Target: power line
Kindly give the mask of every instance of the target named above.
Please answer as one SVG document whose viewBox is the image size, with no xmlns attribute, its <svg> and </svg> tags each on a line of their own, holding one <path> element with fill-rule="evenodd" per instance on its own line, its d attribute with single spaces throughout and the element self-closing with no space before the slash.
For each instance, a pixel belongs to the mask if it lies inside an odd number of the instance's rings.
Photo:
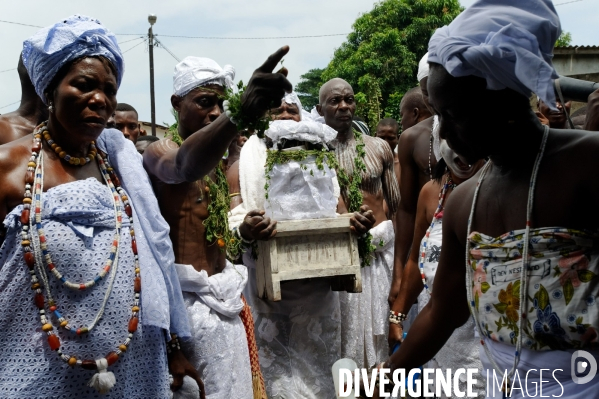
<svg viewBox="0 0 599 399">
<path fill-rule="evenodd" d="M 555 4 L 554 5 L 554 6 L 558 6 L 572 3 L 583 1 L 584 0 L 573 0 L 571 1 Z"/>
<path fill-rule="evenodd" d="M 10 68 L 12 69 L 8 69 L 0 71 L 0 73 L 8 72 L 10 71 L 17 70 L 17 68 Z"/>
<path fill-rule="evenodd" d="M 280 39 L 291 39 L 314 38 L 324 37 L 341 36 L 347 35 L 349 33 L 339 33 L 335 34 L 315 35 L 288 36 L 270 37 L 224 37 L 202 36 L 191 36 L 169 35 L 159 35 L 163 37 L 180 38 L 200 39 L 217 40 L 257 40 Z M 18 25 L 39 28 L 43 28 L 43 26 L 34 25 L 2 20 L 0 22 L 5 23 Z M 140 33 L 115 33 L 115 35 L 120 36 L 141 36 L 145 34 Z M 581 0 L 573 0 L 572 2 L 583 1 Z M 556 5 L 567 4 L 567 3 L 554 4 Z"/>
<path fill-rule="evenodd" d="M 21 102 L 19 101 L 21 100 L 14 102 L 10 104 L 6 105 L 2 107 L 0 107 L 0 109 L 2 109 Z"/>
<path fill-rule="evenodd" d="M 267 37 L 223 37 L 201 36 L 185 36 L 157 34 L 156 36 L 175 38 L 205 39 L 228 40 L 256 40 L 279 39 L 290 39 L 313 38 L 325 37 L 338 36 L 344 36 L 349 34 L 347 33 L 339 33 L 337 34 L 313 35 L 291 36 Z M 575 0 L 578 1 L 583 1 L 581 0 Z"/>
<path fill-rule="evenodd" d="M 145 38 L 145 36 L 141 36 L 133 39 L 131 39 L 117 43 L 119 44 L 119 46 L 126 43 L 137 40 L 143 38 Z"/>
<path fill-rule="evenodd" d="M 136 44 L 128 49 L 124 51 L 122 51 L 122 54 L 124 54 L 128 52 L 134 48 L 146 42 L 145 38 L 143 38 L 145 39 L 140 42 Z M 139 38 L 138 39 L 139 41 Z"/>
<path fill-rule="evenodd" d="M 1 20 L 0 21 L 0 22 L 5 23 L 17 25 L 26 26 L 30 27 L 43 28 L 43 26 L 39 26 L 35 25 L 27 24 L 16 22 Z"/>
<path fill-rule="evenodd" d="M 155 38 L 154 37 L 155 42 L 159 45 L 156 47 L 160 47 L 167 51 L 177 62 L 179 62 L 181 61 L 178 57 L 173 54 L 173 52 L 168 49 L 162 42 Z"/>
</svg>

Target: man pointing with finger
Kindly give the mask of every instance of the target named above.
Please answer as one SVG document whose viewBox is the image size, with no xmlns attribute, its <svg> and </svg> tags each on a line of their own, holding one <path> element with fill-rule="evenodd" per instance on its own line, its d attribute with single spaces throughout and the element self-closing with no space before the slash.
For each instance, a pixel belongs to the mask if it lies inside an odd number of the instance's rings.
<svg viewBox="0 0 599 399">
<path fill-rule="evenodd" d="M 222 110 L 224 91 L 233 87 L 234 69 L 228 65 L 222 68 L 210 58 L 187 57 L 174 68 L 174 92 L 170 102 L 179 115 L 178 133 L 184 141 L 180 147 L 171 140 L 162 140 L 149 146 L 144 154 L 144 165 L 152 180 L 162 214 L 170 226 L 177 270 L 191 322 L 192 340 L 182 345 L 183 350 L 204 381 L 206 396 L 250 399 L 258 396 L 253 387 L 252 379 L 259 378 L 250 366 L 248 343 L 253 342 L 253 336 L 246 334 L 240 314 L 244 308 L 241 292 L 247 283 L 247 272 L 244 267 L 236 266 L 226 260 L 228 236 L 222 232 L 227 231 L 228 189 L 220 160 L 238 132 L 234 119 L 225 115 Z M 291 85 L 282 73 L 271 73 L 275 66 L 288 51 L 288 47 L 283 47 L 271 56 L 253 75 L 241 99 L 241 111 L 245 120 L 257 119 L 263 116 L 274 98 L 280 101 L 284 93 L 291 90 Z M 274 233 L 274 227 L 267 223 L 266 229 L 259 224 L 253 227 L 268 235 Z M 174 389 L 182 385 L 182 375 L 174 375 Z M 177 351 L 173 350 L 170 356 L 177 356 Z"/>
</svg>

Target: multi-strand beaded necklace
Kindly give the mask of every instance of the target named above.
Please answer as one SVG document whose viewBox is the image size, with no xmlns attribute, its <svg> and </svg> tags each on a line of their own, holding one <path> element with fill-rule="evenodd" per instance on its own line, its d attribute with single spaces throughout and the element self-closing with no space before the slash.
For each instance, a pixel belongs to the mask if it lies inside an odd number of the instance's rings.
<svg viewBox="0 0 599 399">
<path fill-rule="evenodd" d="M 432 292 L 427 284 L 424 269 L 424 265 L 426 258 L 426 253 L 428 241 L 430 235 L 439 217 L 442 212 L 446 194 L 449 188 L 455 188 L 457 185 L 452 181 L 451 174 L 447 172 L 447 176 L 444 184 L 439 194 L 439 202 L 437 208 L 434 213 L 431 224 L 428 228 L 422 241 L 420 251 L 420 258 L 419 267 L 421 275 L 422 282 L 425 289 L 432 296 Z"/>
<path fill-rule="evenodd" d="M 25 178 L 25 193 L 21 215 L 23 256 L 29 271 L 34 292 L 34 302 L 39 311 L 43 331 L 47 334 L 50 348 L 55 351 L 62 360 L 72 367 L 80 366 L 85 369 L 96 370 L 100 373 L 106 372 L 106 368 L 116 362 L 122 354 L 126 352 L 138 324 L 141 281 L 138 255 L 133 224 L 132 210 L 129 200 L 105 154 L 96 153 L 95 143 L 91 142 L 88 156 L 84 158 L 69 157 L 52 139 L 47 129 L 47 121 L 35 128 L 31 156 L 29 161 Z M 42 144 L 42 136 L 60 157 L 72 165 L 84 165 L 95 157 L 98 163 L 102 176 L 112 193 L 115 216 L 115 232 L 109 256 L 102 269 L 93 280 L 81 283 L 73 283 L 60 273 L 52 258 L 47 246 L 47 239 L 42 226 L 41 208 L 44 174 Z M 134 296 L 131 317 L 128 324 L 128 336 L 116 349 L 101 358 L 93 360 L 80 359 L 63 353 L 60 348 L 60 340 L 46 314 L 45 304 L 50 313 L 53 313 L 61 327 L 78 335 L 88 333 L 101 318 L 111 293 L 118 264 L 118 253 L 122 222 L 122 209 L 120 200 L 122 200 L 125 213 L 129 219 L 132 251 L 134 255 L 134 266 L 135 270 L 133 285 Z M 43 264 L 67 288 L 77 290 L 86 290 L 96 285 L 110 272 L 109 283 L 100 309 L 92 322 L 88 326 L 77 328 L 73 327 L 60 311 L 50 291 L 47 273 Z M 93 385 L 104 393 L 107 389 Z M 47 303 L 41 288 L 46 290 Z M 69 160 L 78 159 L 78 163 L 67 161 L 67 156 Z M 34 227 L 38 236 L 30 233 Z M 93 377 L 90 386 L 95 383 Z"/>
</svg>

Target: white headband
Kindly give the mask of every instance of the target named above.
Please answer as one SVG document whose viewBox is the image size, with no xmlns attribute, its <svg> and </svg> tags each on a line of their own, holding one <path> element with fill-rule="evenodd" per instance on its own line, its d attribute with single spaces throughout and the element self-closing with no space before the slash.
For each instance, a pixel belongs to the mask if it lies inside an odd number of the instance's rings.
<svg viewBox="0 0 599 399">
<path fill-rule="evenodd" d="M 212 59 L 200 57 L 188 56 L 178 64 L 175 67 L 173 78 L 173 82 L 174 94 L 178 96 L 184 96 L 197 87 L 212 84 L 216 84 L 227 88 L 232 89 L 234 85 L 233 80 L 235 76 L 235 69 L 230 65 L 225 65 L 223 69 Z"/>
</svg>

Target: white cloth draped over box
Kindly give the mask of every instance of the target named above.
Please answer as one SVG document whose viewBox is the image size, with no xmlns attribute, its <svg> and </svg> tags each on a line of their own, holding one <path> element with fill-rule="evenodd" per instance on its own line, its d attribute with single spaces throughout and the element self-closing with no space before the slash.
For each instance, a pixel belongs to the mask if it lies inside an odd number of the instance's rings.
<svg viewBox="0 0 599 399">
<path fill-rule="evenodd" d="M 330 291 L 330 283 L 328 279 L 299 280 L 282 283 L 282 301 L 272 302 L 257 297 L 255 262 L 249 253 L 244 253 L 242 262 L 248 267 L 249 275 L 244 295 L 251 308 L 255 324 L 256 340 L 259 350 L 259 359 L 269 398 L 301 399 L 306 398 L 312 399 L 331 398 L 335 396 L 331 370 L 333 363 L 340 358 L 340 318 L 338 293 Z M 238 227 L 249 210 L 264 209 L 265 196 L 264 191 L 265 180 L 266 146 L 255 134 L 245 144 L 240 155 L 239 168 L 240 190 L 243 202 L 233 210 L 229 219 L 230 228 Z"/>
<path fill-rule="evenodd" d="M 357 364 L 359 368 L 368 368 L 388 359 L 388 328 L 389 306 L 387 300 L 392 278 L 394 251 L 394 231 L 392 221 L 386 220 L 370 230 L 372 237 L 372 242 L 376 249 L 370 266 L 362 267 L 362 293 L 355 293 L 339 292 L 341 315 L 341 357 L 353 359 Z"/>
<path fill-rule="evenodd" d="M 242 265 L 234 265 L 227 261 L 226 267 L 220 272 L 209 277 L 206 271 L 197 272 L 191 265 L 175 264 L 192 328 L 192 339 L 182 342 L 182 348 L 189 361 L 198 371 L 203 382 L 207 398 L 228 398 L 253 399 L 252 379 L 249 353 L 245 329 L 239 315 L 244 305 L 241 299 L 241 294 L 247 282 L 247 268 Z"/>
<path fill-rule="evenodd" d="M 30 278 L 20 243 L 20 216 L 22 204 L 12 210 L 4 220 L 7 236 L 0 250 L 0 317 L 3 322 L 0 337 L 0 397 L 125 398 L 169 398 L 168 371 L 165 346 L 165 329 L 189 337 L 189 326 L 180 289 L 173 266 L 174 256 L 168 234 L 168 226 L 161 216 L 148 178 L 143 169 L 140 157 L 132 143 L 117 130 L 104 130 L 97 142 L 98 148 L 107 153 L 131 202 L 133 213 L 142 280 L 140 323 L 129 350 L 109 369 L 116 375 L 116 384 L 108 394 L 100 395 L 86 384 L 95 372 L 67 366 L 48 345 L 39 323 L 39 312 L 34 304 Z M 58 185 L 48 190 L 42 196 L 42 224 L 54 262 L 64 275 L 75 281 L 86 281 L 94 278 L 108 256 L 115 232 L 113 198 L 110 189 L 93 178 Z M 126 338 L 133 294 L 134 262 L 128 218 L 123 218 L 119 252 L 119 264 L 110 298 L 103 317 L 90 333 L 80 338 L 58 329 L 63 352 L 81 359 L 95 359 L 107 354 Z M 99 310 L 108 281 L 104 280 L 91 290 L 75 291 L 66 288 L 50 275 L 50 289 L 64 315 L 76 326 L 86 326 Z"/>
<path fill-rule="evenodd" d="M 336 210 L 340 192 L 335 170 L 330 168 L 326 161 L 321 164 L 322 170 L 316 164 L 316 156 L 312 155 L 300 161 L 293 160 L 282 164 L 275 164 L 269 173 L 268 192 L 268 197 L 265 201 L 264 208 L 267 216 L 277 221 L 286 220 L 300 220 L 336 217 Z M 264 135 L 273 141 L 273 152 L 286 140 L 297 140 L 302 142 L 322 145 L 325 150 L 328 143 L 335 139 L 337 132 L 328 126 L 309 120 L 303 120 L 298 122 L 291 120 L 273 121 Z"/>
</svg>

